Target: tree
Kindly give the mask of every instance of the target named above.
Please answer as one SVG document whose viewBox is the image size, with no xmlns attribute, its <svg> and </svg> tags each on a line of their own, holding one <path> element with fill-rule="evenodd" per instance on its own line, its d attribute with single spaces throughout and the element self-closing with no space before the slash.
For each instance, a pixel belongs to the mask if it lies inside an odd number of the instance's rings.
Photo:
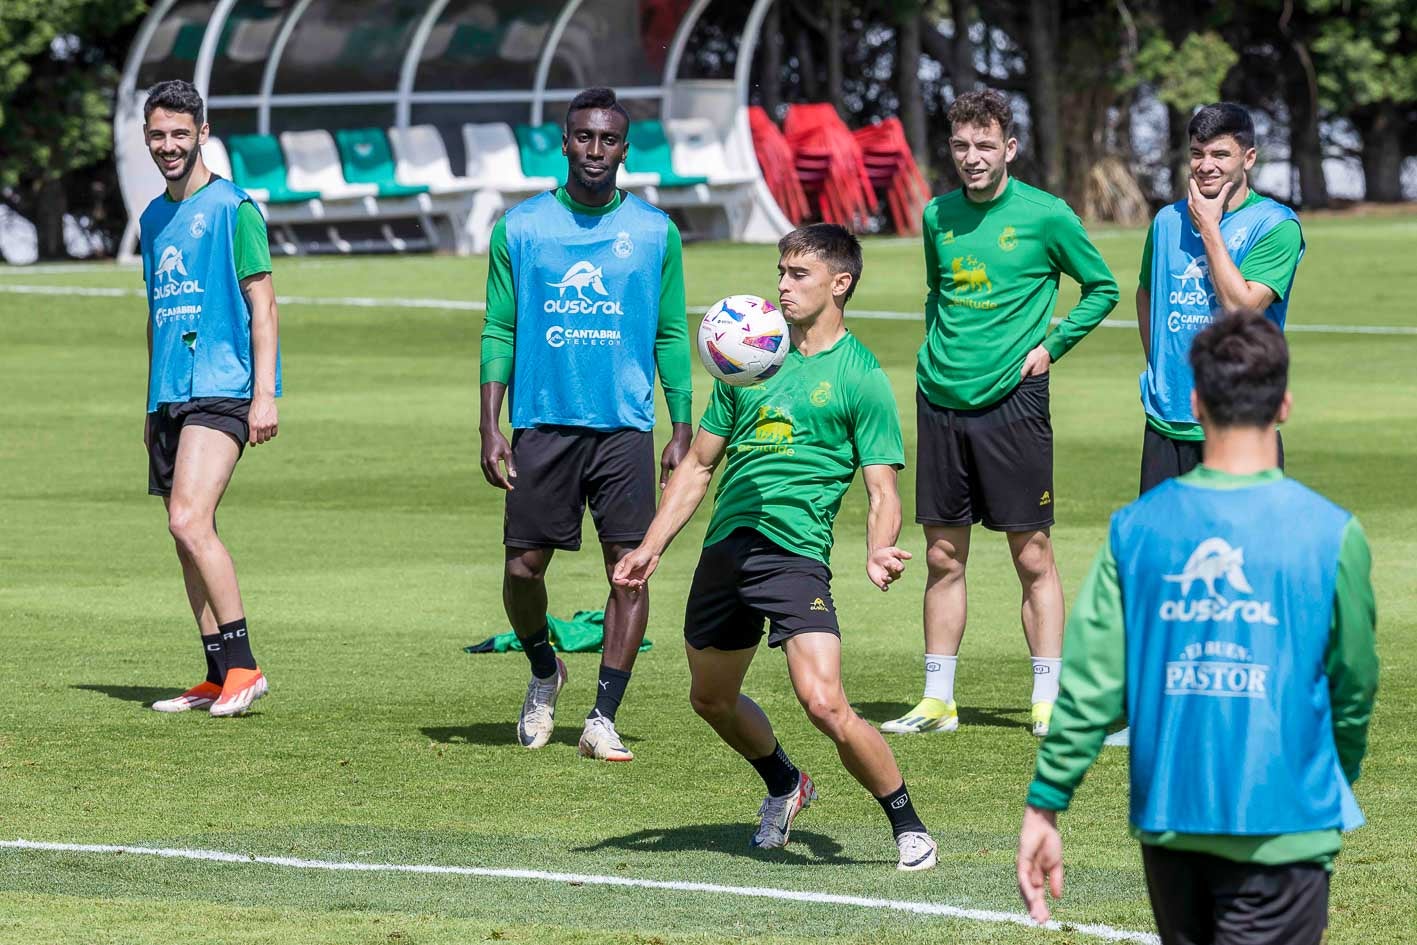
<svg viewBox="0 0 1417 945">
<path fill-rule="evenodd" d="M 1417 107 L 1417 0 L 1371 0 L 1363 4 L 1340 4 L 1331 0 L 1310 0 L 1308 7 L 1313 14 L 1325 17 L 1312 44 L 1320 105 L 1330 113 L 1347 116 L 1362 139 L 1361 158 L 1367 200 L 1393 203 L 1402 199 L 1401 170 L 1406 151 L 1403 138 L 1409 124 L 1407 113 Z"/>
<path fill-rule="evenodd" d="M 62 220 L 68 209 L 69 186 L 76 174 L 108 160 L 111 172 L 113 105 L 119 78 L 117 65 L 132 38 L 132 31 L 147 5 L 139 0 L 5 0 L 0 5 L 0 198 L 37 224 L 41 256 L 64 256 Z"/>
</svg>

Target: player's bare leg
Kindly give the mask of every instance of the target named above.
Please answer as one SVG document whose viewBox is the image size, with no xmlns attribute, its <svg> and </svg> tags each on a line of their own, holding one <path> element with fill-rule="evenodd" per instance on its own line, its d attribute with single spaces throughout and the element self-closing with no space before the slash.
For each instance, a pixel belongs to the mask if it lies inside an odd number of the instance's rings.
<svg viewBox="0 0 1417 945">
<path fill-rule="evenodd" d="M 957 730 L 958 714 L 953 692 L 954 666 L 965 630 L 967 613 L 966 570 L 970 546 L 971 529 L 967 526 L 953 527 L 925 525 L 927 575 L 923 611 L 926 663 L 926 691 L 921 701 L 899 718 L 883 723 L 882 731 L 904 734 Z"/>
<path fill-rule="evenodd" d="M 615 566 L 634 546 L 615 543 L 603 543 L 602 548 L 607 580 L 611 584 L 605 610 L 603 651 L 597 684 L 596 703 L 586 719 L 578 749 L 583 756 L 605 761 L 624 762 L 633 760 L 633 755 L 625 746 L 615 728 L 616 713 L 624 696 L 647 627 L 649 588 L 645 587 L 634 591 L 614 586 L 612 579 Z"/>
<path fill-rule="evenodd" d="M 509 547 L 505 550 L 503 598 L 508 620 L 521 643 L 531 665 L 531 675 L 518 724 L 518 741 L 524 748 L 537 749 L 548 743 L 554 730 L 554 714 L 557 698 L 567 678 L 565 665 L 555 654 L 549 641 L 545 576 L 554 552 L 551 548 L 523 549 Z"/>
<path fill-rule="evenodd" d="M 763 779 L 769 793 L 759 808 L 759 824 L 750 840 L 750 846 L 761 849 L 780 848 L 787 843 L 794 818 L 816 798 L 815 789 L 810 777 L 796 768 L 778 743 L 767 716 L 755 702 L 741 692 L 742 682 L 756 651 L 756 646 L 741 650 L 698 649 L 686 646 L 691 675 L 690 701 L 694 709 L 728 745 L 749 761 Z"/>
<path fill-rule="evenodd" d="M 1032 727 L 1035 735 L 1046 735 L 1057 694 L 1064 624 L 1065 604 L 1048 529 L 1006 533 L 1010 550 L 1022 589 L 1021 619 L 1032 660 L 1034 684 L 1032 699 Z"/>
<path fill-rule="evenodd" d="M 217 533 L 215 516 L 240 455 L 240 447 L 228 433 L 190 423 L 182 429 L 175 461 L 172 493 L 165 500 L 169 528 L 182 566 L 189 601 L 204 637 L 220 638 L 227 669 L 221 691 L 210 703 L 212 715 L 241 715 L 268 690 L 266 680 L 251 657 L 242 600 L 233 561 Z M 191 699 L 199 686 L 181 696 L 154 705 L 170 712 L 169 706 L 186 699 L 185 708 L 198 708 L 211 693 L 202 693 L 200 701 Z"/>
<path fill-rule="evenodd" d="M 847 701 L 841 681 L 841 640 L 834 633 L 801 633 L 788 639 L 784 645 L 794 691 L 813 724 L 833 741 L 843 764 L 856 780 L 880 802 L 891 823 L 900 853 L 899 868 L 906 870 L 928 869 L 936 863 L 936 846 L 915 813 L 895 758 L 881 734 L 853 710 Z"/>
</svg>

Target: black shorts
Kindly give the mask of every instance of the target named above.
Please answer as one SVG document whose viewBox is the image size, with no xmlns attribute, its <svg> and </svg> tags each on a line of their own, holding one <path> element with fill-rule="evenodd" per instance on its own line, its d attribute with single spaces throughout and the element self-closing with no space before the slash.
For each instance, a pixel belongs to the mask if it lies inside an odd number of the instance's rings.
<svg viewBox="0 0 1417 945">
<path fill-rule="evenodd" d="M 170 496 L 173 488 L 175 465 L 182 428 L 187 425 L 203 426 L 226 433 L 237 443 L 240 457 L 249 438 L 248 416 L 251 402 L 248 398 L 196 398 L 184 403 L 160 404 L 158 410 L 149 415 L 150 431 L 149 456 L 149 495 Z"/>
<path fill-rule="evenodd" d="M 1145 427 L 1141 466 L 1139 494 L 1144 494 L 1167 479 L 1183 475 L 1201 464 L 1203 457 L 1203 441 L 1173 439 L 1164 435 L 1147 423 Z M 1278 442 L 1279 468 L 1284 469 L 1284 449 L 1281 435 Z"/>
<path fill-rule="evenodd" d="M 922 525 L 960 527 L 981 523 L 991 530 L 1014 532 L 1049 528 L 1054 522 L 1053 453 L 1048 374 L 1026 378 L 997 403 L 980 409 L 962 410 L 938 407 L 917 390 L 916 522 Z"/>
<path fill-rule="evenodd" d="M 1163 945 L 1320 945 L 1328 922 L 1329 872 L 1319 863 L 1300 863 L 1274 866 L 1240 863 L 1201 853 L 1170 850 L 1164 847 L 1142 844 L 1143 862 L 1150 899 Z"/>
<path fill-rule="evenodd" d="M 504 543 L 509 548 L 578 550 L 581 544 L 582 519 L 588 501 L 600 542 L 635 545 L 642 540 L 655 514 L 657 485 L 652 432 L 635 430 L 600 431 L 568 427 L 540 427 L 514 430 L 512 446 L 517 477 L 505 500 Z"/>
<path fill-rule="evenodd" d="M 820 561 L 790 552 L 751 528 L 737 528 L 727 537 L 704 548 L 686 601 L 685 640 L 694 649 L 742 650 L 757 646 L 762 638 L 764 620 L 769 621 L 769 647 L 777 647 L 796 634 L 825 631 L 840 636 L 839 627 L 830 589 L 831 570 Z"/>
</svg>

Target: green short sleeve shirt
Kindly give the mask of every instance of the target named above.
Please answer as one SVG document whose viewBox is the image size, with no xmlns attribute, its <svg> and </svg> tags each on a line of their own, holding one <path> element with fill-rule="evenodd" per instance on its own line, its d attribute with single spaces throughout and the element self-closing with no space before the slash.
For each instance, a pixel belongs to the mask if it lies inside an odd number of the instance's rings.
<svg viewBox="0 0 1417 945">
<path fill-rule="evenodd" d="M 717 543 L 739 527 L 751 527 L 789 551 L 828 563 L 833 539 L 833 523 L 843 497 L 858 468 L 873 465 L 904 466 L 904 453 L 899 415 L 889 380 L 873 354 L 849 332 L 831 348 L 808 357 L 793 349 L 779 372 L 767 381 L 744 388 L 718 382 L 700 424 L 703 430 L 727 438 L 726 459 L 705 544 Z"/>
</svg>

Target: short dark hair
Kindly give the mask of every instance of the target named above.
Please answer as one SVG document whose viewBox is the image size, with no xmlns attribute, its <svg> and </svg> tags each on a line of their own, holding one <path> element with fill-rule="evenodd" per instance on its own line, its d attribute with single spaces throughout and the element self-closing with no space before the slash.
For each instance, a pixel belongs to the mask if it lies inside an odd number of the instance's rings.
<svg viewBox="0 0 1417 945">
<path fill-rule="evenodd" d="M 627 128 L 630 120 L 628 113 L 618 99 L 613 89 L 606 87 L 593 87 L 584 90 L 576 95 L 568 106 L 565 118 L 565 129 L 570 130 L 571 117 L 575 112 L 585 110 L 607 110 L 619 115 L 625 120 Z"/>
<path fill-rule="evenodd" d="M 847 229 L 837 224 L 827 223 L 816 223 L 797 228 L 780 239 L 778 243 L 779 254 L 783 257 L 791 255 L 812 255 L 823 261 L 833 274 L 845 272 L 852 276 L 852 281 L 845 294 L 843 304 L 849 301 L 859 283 L 863 267 L 862 249 L 859 240 Z"/>
<path fill-rule="evenodd" d="M 1257 311 L 1244 311 L 1220 316 L 1194 338 L 1189 355 L 1196 393 L 1210 422 L 1218 427 L 1265 427 L 1275 422 L 1287 389 L 1289 357 L 1286 341 L 1281 330 Z"/>
<path fill-rule="evenodd" d="M 949 107 L 947 115 L 952 130 L 959 125 L 967 124 L 985 128 L 996 121 L 1001 129 L 1005 140 L 1013 136 L 1014 126 L 1013 110 L 1007 96 L 998 91 L 986 88 L 969 91 L 959 95 Z"/>
<path fill-rule="evenodd" d="M 1191 119 L 1188 126 L 1188 135 L 1190 139 L 1203 143 L 1225 136 L 1232 136 L 1243 149 L 1247 150 L 1254 147 L 1255 133 L 1253 121 L 1247 109 L 1240 105 L 1228 101 L 1202 106 Z"/>
<path fill-rule="evenodd" d="M 192 83 L 179 79 L 158 82 L 150 89 L 144 107 L 144 119 L 145 123 L 155 109 L 161 108 L 169 112 L 190 114 L 193 118 L 198 130 L 204 123 L 204 102 L 196 87 Z"/>
</svg>

